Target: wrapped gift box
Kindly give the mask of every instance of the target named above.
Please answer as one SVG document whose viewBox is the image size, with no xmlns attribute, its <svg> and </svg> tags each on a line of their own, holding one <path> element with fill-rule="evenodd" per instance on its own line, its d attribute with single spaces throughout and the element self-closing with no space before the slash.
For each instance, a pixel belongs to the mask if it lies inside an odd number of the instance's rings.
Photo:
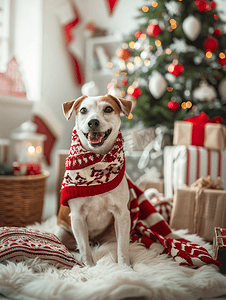
<svg viewBox="0 0 226 300">
<path fill-rule="evenodd" d="M 215 234 L 213 244 L 213 248 L 215 251 L 215 259 L 219 261 L 222 265 L 219 268 L 221 272 L 221 273 L 226 274 L 226 229 L 220 228 L 221 227 L 216 227 L 214 228 Z"/>
<path fill-rule="evenodd" d="M 202 112 L 199 116 L 188 119 L 184 121 L 176 121 L 174 124 L 174 130 L 173 145 L 193 145 L 200 146 L 215 150 L 225 149 L 226 137 L 226 126 L 219 123 L 223 121 L 221 117 L 217 117 L 211 120 Z"/>
<path fill-rule="evenodd" d="M 177 192 L 174 197 L 174 203 L 171 216 L 170 223 L 171 228 L 176 230 L 181 229 L 188 229 L 189 233 L 198 235 L 204 238 L 209 241 L 213 241 L 214 234 L 214 227 L 219 227 L 226 228 L 226 191 L 224 190 L 205 189 L 200 194 L 200 189 L 196 188 L 192 189 L 193 188 L 186 188 L 177 190 Z"/>
<path fill-rule="evenodd" d="M 190 185 L 195 182 L 198 178 L 209 175 L 216 180 L 219 175 L 223 180 L 226 180 L 226 151 L 220 150 L 222 151 L 211 150 L 203 147 L 193 146 L 192 145 L 186 146 L 182 145 L 180 146 L 166 146 L 164 149 L 164 193 L 167 198 L 171 198 L 178 189 L 183 189 L 184 184 Z M 226 183 L 222 186 L 226 189 Z"/>
<path fill-rule="evenodd" d="M 157 181 L 147 180 L 147 179 L 142 181 L 138 179 L 138 181 L 136 183 L 140 189 L 144 191 L 148 189 L 153 188 L 157 189 L 158 191 L 159 192 L 163 194 L 164 192 L 164 181 L 163 179 L 155 180 Z"/>
</svg>

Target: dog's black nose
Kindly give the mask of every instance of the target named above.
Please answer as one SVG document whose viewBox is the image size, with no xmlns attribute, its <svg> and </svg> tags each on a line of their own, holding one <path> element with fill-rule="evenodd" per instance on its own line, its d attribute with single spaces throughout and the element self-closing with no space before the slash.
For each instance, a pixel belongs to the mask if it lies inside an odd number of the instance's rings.
<svg viewBox="0 0 226 300">
<path fill-rule="evenodd" d="M 97 129 L 100 123 L 98 119 L 92 119 L 88 122 L 88 126 L 93 130 Z"/>
</svg>

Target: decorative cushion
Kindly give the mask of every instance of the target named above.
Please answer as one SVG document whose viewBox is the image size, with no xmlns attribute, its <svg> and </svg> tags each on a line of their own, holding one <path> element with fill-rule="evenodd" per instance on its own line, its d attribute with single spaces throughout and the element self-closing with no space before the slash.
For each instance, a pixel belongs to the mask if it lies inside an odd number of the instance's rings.
<svg viewBox="0 0 226 300">
<path fill-rule="evenodd" d="M 38 257 L 57 267 L 72 268 L 75 264 L 80 265 L 73 256 L 55 235 L 50 233 L 33 229 L 29 229 L 22 227 L 0 227 L 0 264 L 8 260 L 18 262 L 26 260 L 28 258 L 36 258 Z"/>
</svg>

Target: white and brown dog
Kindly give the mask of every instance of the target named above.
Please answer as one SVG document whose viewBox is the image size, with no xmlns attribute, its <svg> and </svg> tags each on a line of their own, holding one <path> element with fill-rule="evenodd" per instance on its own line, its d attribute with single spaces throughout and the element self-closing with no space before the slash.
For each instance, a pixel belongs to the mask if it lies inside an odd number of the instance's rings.
<svg viewBox="0 0 226 300">
<path fill-rule="evenodd" d="M 65 206 L 61 206 L 58 218 L 58 224 L 60 227 L 56 234 L 66 245 L 68 236 L 63 229 L 73 232 L 81 256 L 81 260 L 84 264 L 92 266 L 93 262 L 89 242 L 92 241 L 102 242 L 111 239 L 115 230 L 117 241 L 117 251 L 118 263 L 124 263 L 129 265 L 128 249 L 130 236 L 130 213 L 128 209 L 129 197 L 129 191 L 127 181 L 124 175 L 120 183 L 113 189 L 108 192 L 97 195 L 77 198 L 68 200 L 69 209 Z M 94 153 L 104 155 L 110 152 L 114 145 L 119 133 L 120 123 L 120 114 L 123 113 L 126 117 L 130 114 L 132 106 L 132 101 L 117 98 L 110 95 L 96 97 L 88 97 L 84 96 L 72 101 L 63 103 L 63 110 L 66 117 L 69 120 L 74 110 L 76 114 L 75 121 L 75 127 L 80 141 L 83 148 Z"/>
<path fill-rule="evenodd" d="M 129 246 L 131 225 L 129 208 L 130 204 L 130 194 L 125 167 L 122 135 L 119 129 L 121 121 L 120 118 L 121 113 L 128 117 L 132 108 L 132 102 L 109 95 L 93 97 L 84 96 L 72 101 L 63 103 L 63 111 L 68 120 L 75 110 L 75 129 L 72 134 L 72 143 L 66 163 L 66 169 L 62 184 L 61 195 L 61 205 L 57 220 L 58 227 L 56 234 L 60 239 L 68 248 L 77 247 L 80 252 L 82 262 L 87 265 L 92 266 L 94 263 L 90 246 L 90 242 L 102 243 L 117 240 L 117 259 L 119 264 L 130 264 L 128 253 Z M 171 233 L 167 237 L 177 238 L 179 237 Z M 73 237 L 73 243 L 76 239 L 76 244 L 71 243 L 71 237 Z"/>
</svg>

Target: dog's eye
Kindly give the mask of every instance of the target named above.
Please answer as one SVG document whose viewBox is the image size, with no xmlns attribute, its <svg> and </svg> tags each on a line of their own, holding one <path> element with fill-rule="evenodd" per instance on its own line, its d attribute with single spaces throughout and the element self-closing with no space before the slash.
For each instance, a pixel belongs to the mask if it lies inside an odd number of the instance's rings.
<svg viewBox="0 0 226 300">
<path fill-rule="evenodd" d="M 82 114 L 86 114 L 88 110 L 84 107 L 83 108 L 82 107 L 80 111 Z"/>
<path fill-rule="evenodd" d="M 107 106 L 104 110 L 105 113 L 111 113 L 113 110 L 114 109 L 110 106 Z"/>
</svg>

